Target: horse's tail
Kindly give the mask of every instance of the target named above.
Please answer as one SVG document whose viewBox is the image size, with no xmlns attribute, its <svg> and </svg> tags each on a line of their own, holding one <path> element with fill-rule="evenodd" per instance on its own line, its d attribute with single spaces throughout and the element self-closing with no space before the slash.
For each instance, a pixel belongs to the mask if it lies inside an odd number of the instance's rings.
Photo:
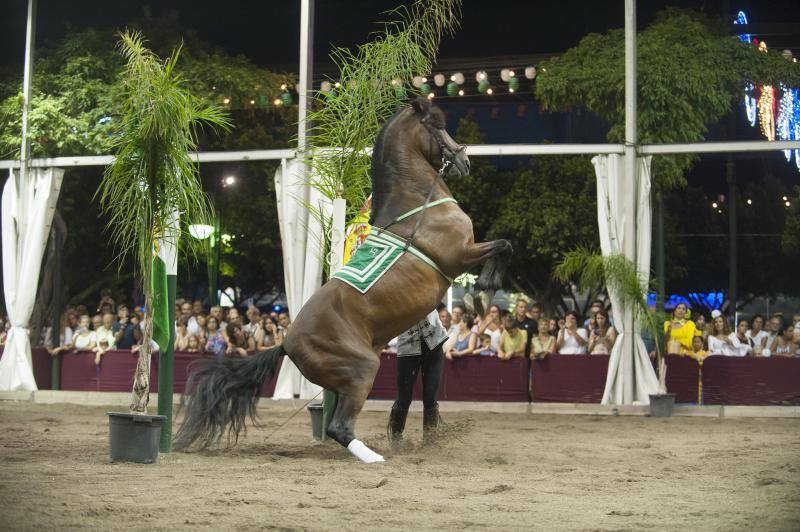
<svg viewBox="0 0 800 532">
<path fill-rule="evenodd" d="M 247 358 L 223 358 L 203 361 L 202 367 L 191 372 L 179 410 L 186 409 L 183 423 L 176 435 L 174 443 L 175 449 L 184 449 L 196 443 L 202 449 L 218 442 L 227 434 L 228 445 L 236 443 L 248 417 L 254 422 L 256 421 L 256 405 L 259 398 L 259 391 L 263 383 L 273 376 L 279 357 L 283 352 L 282 346 L 277 346 Z"/>
</svg>

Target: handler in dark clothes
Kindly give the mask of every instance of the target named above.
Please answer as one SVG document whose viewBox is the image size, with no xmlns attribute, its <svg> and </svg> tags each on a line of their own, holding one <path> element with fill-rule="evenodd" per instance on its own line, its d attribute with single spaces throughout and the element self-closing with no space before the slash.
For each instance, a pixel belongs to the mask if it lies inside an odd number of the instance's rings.
<svg viewBox="0 0 800 532">
<path fill-rule="evenodd" d="M 397 398 L 391 410 L 388 429 L 390 439 L 394 442 L 400 441 L 412 399 L 413 386 L 421 368 L 422 374 L 424 414 L 423 419 L 423 441 L 430 442 L 440 421 L 438 406 L 436 399 L 443 366 L 444 355 L 442 347 L 448 336 L 438 316 L 438 312 L 434 310 L 425 319 L 399 336 L 397 347 Z"/>
</svg>

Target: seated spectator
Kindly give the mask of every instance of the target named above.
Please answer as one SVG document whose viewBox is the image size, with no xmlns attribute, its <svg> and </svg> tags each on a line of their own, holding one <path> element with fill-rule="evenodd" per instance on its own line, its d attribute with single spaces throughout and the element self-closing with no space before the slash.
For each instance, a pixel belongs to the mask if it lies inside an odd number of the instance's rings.
<svg viewBox="0 0 800 532">
<path fill-rule="evenodd" d="M 98 331 L 103 324 L 103 320 L 102 315 L 98 314 L 95 315 L 91 317 L 91 327 L 94 332 Z"/>
<path fill-rule="evenodd" d="M 794 324 L 787 324 L 782 327 L 782 335 L 777 335 L 770 348 L 772 356 L 785 357 L 794 357 L 798 346 L 794 342 Z"/>
<path fill-rule="evenodd" d="M 228 323 L 227 332 L 228 340 L 227 344 L 226 355 L 231 356 L 247 357 L 249 352 L 255 351 L 255 345 L 252 337 L 248 337 L 244 331 L 243 326 L 237 322 Z"/>
<path fill-rule="evenodd" d="M 275 320 L 268 315 L 262 315 L 262 325 L 260 329 L 260 336 L 254 338 L 256 343 L 257 349 L 261 350 L 273 347 L 273 346 L 282 344 L 282 336 L 279 332 Z"/>
<path fill-rule="evenodd" d="M 458 326 L 458 330 L 454 338 L 453 344 L 446 352 L 446 358 L 451 359 L 474 354 L 477 342 L 477 335 L 471 331 L 474 324 L 474 317 L 470 314 L 464 314 L 461 319 Z"/>
<path fill-rule="evenodd" d="M 547 333 L 551 336 L 555 338 L 557 336 L 559 329 L 559 320 L 555 318 L 551 318 L 547 320 Z"/>
<path fill-rule="evenodd" d="M 694 322 L 686 318 L 687 308 L 686 303 L 678 303 L 673 310 L 672 320 L 664 322 L 666 350 L 667 354 L 678 354 L 685 355 L 692 349 L 692 340 L 696 331 Z"/>
<path fill-rule="evenodd" d="M 499 306 L 494 304 L 489 307 L 487 314 L 482 318 L 481 323 L 477 330 L 475 331 L 479 336 L 485 333 L 490 335 L 492 348 L 497 352 L 502 332 L 500 314 L 501 316 L 501 310 Z"/>
<path fill-rule="evenodd" d="M 555 337 L 551 335 L 547 327 L 543 326 L 538 328 L 538 334 L 533 339 L 531 343 L 531 348 L 530 355 L 532 359 L 540 360 L 545 358 L 547 355 L 555 353 L 556 347 L 556 341 Z M 554 320 L 547 320 L 541 319 L 542 323 L 548 322 Z"/>
<path fill-rule="evenodd" d="M 752 355 L 755 342 L 746 334 L 750 324 L 745 320 L 740 320 L 737 326 L 737 330 L 729 335 L 731 342 L 734 348 L 733 353 L 736 356 L 745 356 Z"/>
<path fill-rule="evenodd" d="M 178 320 L 177 331 L 175 335 L 174 346 L 174 351 L 183 351 L 187 350 L 189 337 L 194 335 L 190 335 L 188 328 L 189 318 L 182 316 Z"/>
<path fill-rule="evenodd" d="M 200 350 L 200 343 L 198 337 L 195 335 L 188 335 L 187 346 L 185 350 L 187 352 L 194 353 L 198 353 Z"/>
<path fill-rule="evenodd" d="M 524 357 L 527 344 L 527 332 L 519 328 L 515 319 L 511 314 L 504 316 L 503 325 L 505 330 L 501 333 L 501 337 L 498 348 L 498 357 L 502 360 L 508 360 L 515 356 L 520 357 Z"/>
<path fill-rule="evenodd" d="M 116 349 L 131 349 L 138 341 L 136 335 L 136 331 L 137 327 L 131 322 L 129 308 L 125 305 L 119 305 L 117 311 L 117 320 L 112 327 L 112 331 L 114 334 L 114 343 Z"/>
<path fill-rule="evenodd" d="M 187 332 L 189 334 L 197 334 L 199 331 L 199 327 L 193 314 L 193 309 L 192 304 L 188 302 L 181 303 L 180 312 L 176 319 L 176 330 L 177 328 L 177 324 L 182 318 L 186 320 Z"/>
<path fill-rule="evenodd" d="M 219 322 L 216 317 L 212 315 L 208 319 L 208 332 L 205 350 L 213 355 L 213 356 L 218 358 L 223 356 L 227 348 L 227 343 L 224 337 L 218 327 Z"/>
<path fill-rule="evenodd" d="M 578 327 L 579 316 L 577 312 L 573 311 L 569 311 L 564 318 L 565 322 L 564 327 L 559 331 L 557 339 L 556 346 L 559 354 L 587 354 L 588 338 L 587 330 Z"/>
<path fill-rule="evenodd" d="M 714 318 L 712 324 L 712 333 L 708 339 L 708 346 L 709 356 L 715 355 L 736 356 L 738 353 L 731 339 L 731 333 L 730 326 L 726 318 L 720 315 Z"/>
<path fill-rule="evenodd" d="M 481 345 L 473 351 L 473 354 L 483 356 L 495 356 L 497 351 L 491 346 L 492 339 L 491 335 L 485 333 L 480 336 Z"/>
<path fill-rule="evenodd" d="M 693 337 L 692 344 L 692 352 L 688 355 L 701 363 L 709 355 L 705 348 L 704 342 L 702 336 L 698 336 Z"/>
<path fill-rule="evenodd" d="M 79 326 L 77 331 L 73 335 L 73 340 L 72 347 L 77 351 L 92 351 L 97 345 L 97 341 L 96 332 L 90 329 L 90 319 L 88 315 L 81 315 L 79 321 Z"/>
<path fill-rule="evenodd" d="M 588 348 L 589 353 L 594 355 L 599 354 L 610 354 L 616 340 L 617 334 L 615 329 L 610 323 L 607 311 L 601 308 L 595 315 L 595 328 L 591 331 Z"/>
<path fill-rule="evenodd" d="M 755 314 L 752 319 L 751 329 L 747 331 L 747 337 L 753 341 L 753 356 L 765 356 L 764 352 L 765 348 L 769 352 L 767 343 L 769 335 L 767 331 L 763 330 L 764 322 L 764 317 L 759 314 Z"/>
</svg>

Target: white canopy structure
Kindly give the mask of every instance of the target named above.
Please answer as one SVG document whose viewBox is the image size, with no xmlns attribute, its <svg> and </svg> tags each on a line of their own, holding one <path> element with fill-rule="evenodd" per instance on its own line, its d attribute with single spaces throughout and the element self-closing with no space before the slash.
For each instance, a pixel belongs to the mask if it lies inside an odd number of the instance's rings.
<svg viewBox="0 0 800 532">
<path fill-rule="evenodd" d="M 599 239 L 603 256 L 620 255 L 628 239 L 634 239 L 636 244 L 636 264 L 642 283 L 646 288 L 649 278 L 652 223 L 650 201 L 650 173 L 651 157 L 638 158 L 638 174 L 632 187 L 627 179 L 622 158 L 618 155 L 597 156 L 592 159 L 597 177 L 597 196 Z M 610 355 L 607 377 L 602 404 L 614 404 L 649 403 L 649 395 L 658 393 L 658 380 L 638 328 L 635 324 L 632 331 L 629 327 L 630 320 L 623 315 L 630 310 L 624 308 L 613 286 L 609 286 L 608 291 L 614 315 L 614 322 L 619 334 Z M 635 198 L 636 212 L 628 212 L 622 209 L 621 205 L 630 203 Z M 634 224 L 626 223 L 631 216 Z"/>
<path fill-rule="evenodd" d="M 21 184 L 22 191 L 17 191 L 15 171 L 11 171 L 3 189 L 2 204 L 3 286 L 6 306 L 11 326 L 0 364 L 0 391 L 34 391 L 38 389 L 34 379 L 28 325 L 35 303 L 42 259 L 60 190 L 63 174 L 61 169 L 48 168 L 31 170 Z"/>
<path fill-rule="evenodd" d="M 321 285 L 323 268 L 323 259 L 320 245 L 324 240 L 323 230 L 317 218 L 309 211 L 309 207 L 318 209 L 330 217 L 332 210 L 331 202 L 316 189 L 306 184 L 304 164 L 302 160 L 292 159 L 279 167 L 275 175 L 275 183 L 280 231 L 282 243 L 285 286 L 291 321 L 295 319 L 302 306 Z M 297 368 L 288 357 L 283 357 L 283 361 L 279 372 L 273 399 L 292 399 L 296 394 L 302 399 L 311 399 L 320 393 L 321 388 L 305 379 Z"/>
</svg>

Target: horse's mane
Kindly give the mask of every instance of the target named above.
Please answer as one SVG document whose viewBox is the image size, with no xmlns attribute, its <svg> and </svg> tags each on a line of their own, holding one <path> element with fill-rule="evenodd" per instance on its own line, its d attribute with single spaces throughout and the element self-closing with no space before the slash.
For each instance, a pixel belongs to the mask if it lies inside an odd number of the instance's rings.
<svg viewBox="0 0 800 532">
<path fill-rule="evenodd" d="M 385 135 L 387 130 L 391 123 L 398 118 L 401 113 L 405 111 L 409 107 L 400 107 L 382 126 L 376 139 L 373 149 L 371 163 L 371 174 L 372 206 L 369 223 L 374 225 L 375 214 L 382 202 L 384 194 L 388 194 L 390 187 L 390 177 L 384 162 Z"/>
</svg>

